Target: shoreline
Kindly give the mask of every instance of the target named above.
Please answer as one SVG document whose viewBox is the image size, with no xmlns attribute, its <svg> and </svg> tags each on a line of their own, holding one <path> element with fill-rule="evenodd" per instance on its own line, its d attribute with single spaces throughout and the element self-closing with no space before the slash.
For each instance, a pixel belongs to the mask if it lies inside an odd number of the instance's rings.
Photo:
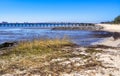
<svg viewBox="0 0 120 76">
<path fill-rule="evenodd" d="M 104 31 L 109 32 L 113 35 L 110 37 L 106 38 L 103 40 L 99 42 L 93 43 L 93 45 L 102 45 L 114 47 L 120 47 L 120 24 L 97 24 L 95 25 L 100 26 L 104 28 L 100 31 Z"/>
</svg>

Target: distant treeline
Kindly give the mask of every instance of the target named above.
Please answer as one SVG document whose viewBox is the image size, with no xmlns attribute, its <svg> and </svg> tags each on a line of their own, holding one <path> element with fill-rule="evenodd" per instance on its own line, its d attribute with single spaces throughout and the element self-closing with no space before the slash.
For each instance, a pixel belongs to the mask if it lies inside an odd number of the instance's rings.
<svg viewBox="0 0 120 76">
<path fill-rule="evenodd" d="M 116 17 L 113 21 L 101 22 L 103 24 L 120 24 L 120 15 Z"/>
</svg>

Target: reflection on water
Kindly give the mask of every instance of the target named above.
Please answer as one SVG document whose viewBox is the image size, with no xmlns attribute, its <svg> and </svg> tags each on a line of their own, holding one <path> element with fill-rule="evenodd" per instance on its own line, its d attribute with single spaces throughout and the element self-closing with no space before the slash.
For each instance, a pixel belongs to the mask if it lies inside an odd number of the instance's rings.
<svg viewBox="0 0 120 76">
<path fill-rule="evenodd" d="M 99 40 L 101 40 L 101 38 L 95 38 L 91 35 L 95 33 L 94 32 L 86 31 L 74 31 L 66 30 L 68 31 L 63 30 L 61 31 L 59 30 L 55 31 L 57 30 L 45 29 L 31 29 L 15 28 L 14 29 L 8 28 L 0 28 L 0 43 L 2 43 L 12 41 L 28 40 L 30 40 L 38 38 L 54 38 L 52 39 L 57 38 L 61 38 L 65 36 L 68 36 L 71 41 L 77 44 L 82 45 L 89 45 L 93 42 L 95 42 Z"/>
</svg>

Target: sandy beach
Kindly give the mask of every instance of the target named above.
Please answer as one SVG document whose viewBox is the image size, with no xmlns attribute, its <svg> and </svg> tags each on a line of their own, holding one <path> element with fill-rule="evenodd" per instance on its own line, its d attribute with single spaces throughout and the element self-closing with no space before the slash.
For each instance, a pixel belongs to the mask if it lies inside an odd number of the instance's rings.
<svg viewBox="0 0 120 76">
<path fill-rule="evenodd" d="M 120 57 L 120 47 L 119 49 L 120 45 L 120 39 L 114 39 L 114 37 L 110 37 L 106 38 L 100 42 L 95 43 L 92 45 L 101 45 L 106 47 L 107 48 L 101 47 L 94 48 L 95 51 L 100 50 L 103 52 L 99 53 L 95 53 L 90 56 L 94 59 L 92 60 L 97 59 L 94 61 L 98 61 L 102 63 L 100 64 L 99 65 L 94 67 L 94 69 L 92 66 L 92 69 L 89 69 L 87 68 L 83 70 L 75 72 L 73 72 L 69 74 L 65 74 L 62 76 L 120 76 L 120 69 L 119 65 L 120 67 L 120 61 L 119 63 Z M 104 28 L 100 31 L 105 31 L 115 33 L 113 32 L 120 33 L 120 24 L 98 24 L 96 25 L 101 26 Z M 78 53 L 77 51 L 77 55 L 79 53 L 86 55 L 88 55 L 87 53 L 89 52 L 83 53 L 82 53 L 79 51 Z M 81 49 L 83 49 L 84 48 L 77 48 L 80 50 L 83 52 L 85 51 Z"/>
<path fill-rule="evenodd" d="M 120 24 L 97 24 L 95 25 L 102 26 L 104 28 L 102 29 L 103 31 L 114 32 L 120 32 Z"/>
<path fill-rule="evenodd" d="M 92 44 L 95 45 L 102 45 L 114 47 L 120 47 L 120 39 L 116 39 L 116 41 L 113 37 L 109 37 L 107 38 L 106 38 L 100 42 L 94 43 Z M 113 32 L 111 33 L 117 32 L 115 33 L 120 33 L 120 24 L 95 24 L 98 26 L 102 26 L 103 27 L 102 31 Z"/>
</svg>

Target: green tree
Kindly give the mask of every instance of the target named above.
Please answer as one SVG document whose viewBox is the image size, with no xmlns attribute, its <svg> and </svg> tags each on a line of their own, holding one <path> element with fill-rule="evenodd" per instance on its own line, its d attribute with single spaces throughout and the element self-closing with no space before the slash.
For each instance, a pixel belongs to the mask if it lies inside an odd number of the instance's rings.
<svg viewBox="0 0 120 76">
<path fill-rule="evenodd" d="M 120 16 L 118 16 L 114 19 L 114 23 L 119 24 L 120 22 Z"/>
</svg>

